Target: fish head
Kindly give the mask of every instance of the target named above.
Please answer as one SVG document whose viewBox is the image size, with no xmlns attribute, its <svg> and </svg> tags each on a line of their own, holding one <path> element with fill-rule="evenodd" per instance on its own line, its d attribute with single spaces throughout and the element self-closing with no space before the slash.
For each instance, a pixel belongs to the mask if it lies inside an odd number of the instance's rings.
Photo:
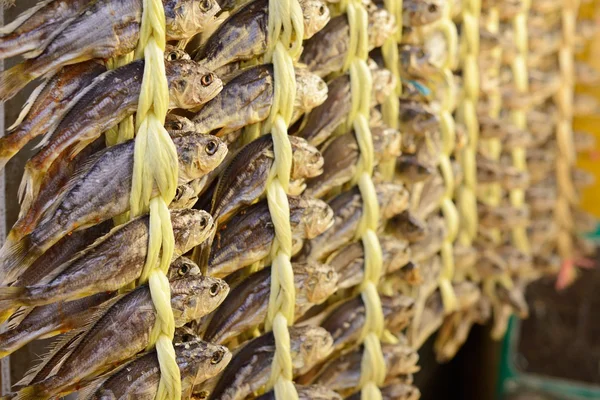
<svg viewBox="0 0 600 400">
<path fill-rule="evenodd" d="M 231 352 L 224 346 L 203 341 L 199 339 L 193 339 L 180 343 L 176 343 L 174 346 L 177 362 L 180 368 L 182 380 L 188 380 L 193 385 L 204 381 L 220 373 L 228 364 L 232 357 Z"/>
<path fill-rule="evenodd" d="M 388 96 L 392 93 L 393 89 L 396 85 L 396 79 L 393 74 L 389 70 L 384 68 L 375 67 L 371 68 L 372 80 L 373 84 L 372 88 L 372 92 L 373 100 L 377 102 L 378 104 L 382 104 Z"/>
<path fill-rule="evenodd" d="M 399 214 L 408 208 L 409 198 L 409 192 L 402 184 L 388 183 L 384 183 L 376 186 L 377 196 L 383 218 L 388 219 Z"/>
<path fill-rule="evenodd" d="M 391 370 L 388 373 L 393 376 L 402 374 L 418 372 L 419 368 L 418 365 L 419 357 L 418 352 L 406 345 L 398 344 L 400 345 L 385 345 L 383 350 L 386 355 L 386 358 L 389 358 L 391 362 L 386 362 L 386 364 L 391 366 Z"/>
<path fill-rule="evenodd" d="M 299 399 L 304 400 L 342 400 L 342 397 L 337 393 L 331 389 L 323 385 L 319 385 L 311 384 L 313 385 L 301 386 L 297 386 L 298 391 Z"/>
<path fill-rule="evenodd" d="M 305 238 L 312 239 L 324 232 L 332 226 L 334 222 L 334 212 L 328 204 L 322 200 L 309 198 L 311 199 L 304 199 L 306 203 L 306 208 L 305 206 L 303 217 L 305 225 Z"/>
<path fill-rule="evenodd" d="M 386 160 L 391 158 L 400 156 L 401 152 L 401 137 L 400 132 L 396 129 L 390 128 L 383 126 L 378 126 L 376 127 L 372 127 L 373 142 L 375 154 L 379 154 L 382 160 Z"/>
<path fill-rule="evenodd" d="M 405 266 L 410 261 L 412 254 L 410 245 L 408 241 L 402 239 L 398 239 L 390 237 L 381 237 L 380 242 L 382 253 L 384 268 L 385 273 L 391 273 Z"/>
<path fill-rule="evenodd" d="M 326 3 L 322 0 L 300 0 L 299 2 L 302 9 L 304 20 L 304 41 L 310 38 L 315 34 L 324 28 L 330 20 L 330 12 Z"/>
<path fill-rule="evenodd" d="M 320 304 L 332 295 L 335 291 L 337 287 L 338 275 L 332 266 L 309 259 L 303 263 L 299 263 L 294 270 L 299 272 L 299 278 L 302 279 L 302 290 L 306 292 L 306 297 L 309 302 L 313 304 Z"/>
<path fill-rule="evenodd" d="M 297 68 L 296 71 L 297 90 L 295 100 L 295 110 L 299 111 L 301 114 L 306 113 L 318 106 L 324 103 L 328 95 L 328 87 L 324 80 L 315 74 L 311 73 L 307 68 Z"/>
<path fill-rule="evenodd" d="M 174 142 L 176 147 L 179 161 L 179 179 L 180 183 L 186 183 L 192 181 L 208 174 L 220 165 L 228 152 L 228 146 L 218 137 L 206 134 L 201 134 L 187 133 L 174 138 Z"/>
<path fill-rule="evenodd" d="M 191 58 L 189 54 L 182 49 L 180 49 L 172 45 L 168 44 L 167 43 L 165 51 L 164 56 L 165 61 L 186 60 L 191 60 Z"/>
<path fill-rule="evenodd" d="M 438 67 L 431 61 L 431 54 L 421 45 L 407 45 L 409 44 L 400 46 L 400 61 L 402 66 L 405 70 L 420 76 L 424 76 L 438 72 Z"/>
<path fill-rule="evenodd" d="M 333 339 L 330 333 L 325 329 L 321 327 L 311 326 L 298 327 L 290 328 L 290 344 L 295 373 L 301 374 L 306 372 L 313 366 L 330 355 L 333 350 Z"/>
<path fill-rule="evenodd" d="M 188 132 L 193 132 L 195 127 L 194 123 L 186 117 L 175 114 L 169 113 L 171 114 L 167 114 L 164 127 L 173 137 L 173 133 Z"/>
<path fill-rule="evenodd" d="M 190 60 L 175 60 L 177 61 L 167 62 L 165 66 L 169 84 L 170 100 L 171 98 L 170 107 L 188 109 L 196 108 L 209 101 L 215 97 L 223 88 L 223 83 L 217 75 L 194 61 Z"/>
<path fill-rule="evenodd" d="M 409 0 L 402 3 L 403 9 L 402 16 L 404 25 L 415 27 L 430 24 L 442 18 L 445 7 L 445 0 Z"/>
<path fill-rule="evenodd" d="M 180 278 L 171 282 L 171 304 L 177 325 L 181 326 L 189 321 L 196 320 L 216 309 L 223 301 L 229 293 L 229 287 L 226 282 L 218 278 L 199 275 L 185 278 Z"/>
<path fill-rule="evenodd" d="M 398 331 L 404 328 L 412 319 L 415 313 L 415 300 L 407 296 L 400 295 L 398 296 L 381 296 L 382 308 L 386 323 L 386 327 L 392 332 Z"/>
<path fill-rule="evenodd" d="M 398 382 L 391 385 L 387 385 L 383 390 L 383 392 L 387 398 L 399 400 L 419 400 L 421 396 L 420 390 L 416 387 L 410 384 Z"/>
<path fill-rule="evenodd" d="M 463 310 L 471 307 L 478 302 L 481 297 L 481 290 L 479 286 L 469 281 L 464 281 L 454 284 L 453 288 L 457 298 L 459 310 Z"/>
<path fill-rule="evenodd" d="M 291 179 L 295 180 L 298 179 L 315 177 L 323 173 L 324 159 L 322 155 L 317 148 L 309 144 L 305 139 L 299 137 L 289 136 L 292 145 L 293 155 L 293 162 L 292 166 Z"/>
<path fill-rule="evenodd" d="M 369 46 L 376 48 L 383 46 L 386 39 L 396 32 L 396 22 L 394 16 L 385 9 L 373 7 L 370 10 L 368 17 L 368 34 Z"/>
<path fill-rule="evenodd" d="M 186 257 L 180 257 L 171 263 L 168 274 L 169 281 L 170 280 L 182 278 L 193 276 L 201 275 L 200 269 L 196 263 Z"/>
<path fill-rule="evenodd" d="M 202 210 L 186 209 L 176 210 L 171 212 L 171 220 L 175 241 L 175 246 L 176 254 L 183 254 L 202 243 L 215 232 L 216 226 L 212 216 L 207 212 Z"/>
<path fill-rule="evenodd" d="M 163 0 L 163 4 L 165 9 L 166 27 L 168 40 L 185 40 L 190 38 L 206 29 L 215 19 L 216 15 L 221 11 L 221 8 L 216 0 Z"/>
</svg>

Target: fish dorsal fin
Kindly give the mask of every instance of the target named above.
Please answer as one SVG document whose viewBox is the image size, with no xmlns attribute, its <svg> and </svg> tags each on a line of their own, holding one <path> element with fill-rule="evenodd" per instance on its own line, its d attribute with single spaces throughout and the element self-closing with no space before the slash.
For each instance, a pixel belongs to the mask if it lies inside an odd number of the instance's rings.
<svg viewBox="0 0 600 400">
<path fill-rule="evenodd" d="M 129 361 L 121 365 L 114 369 L 110 369 L 106 372 L 98 376 L 87 382 L 85 387 L 78 391 L 77 400 L 87 400 L 91 399 L 95 392 L 102 385 L 109 379 L 141 358 L 148 354 L 156 352 L 153 350 L 145 352 L 139 353 L 129 359 Z"/>
<path fill-rule="evenodd" d="M 79 102 L 82 98 L 92 91 L 99 87 L 105 86 L 105 81 L 109 79 L 114 75 L 122 72 L 122 68 L 135 68 L 137 64 L 135 61 L 123 67 L 107 71 L 94 78 L 88 86 L 84 88 L 69 102 L 64 111 L 61 118 L 56 120 L 49 129 L 43 140 L 34 147 L 37 149 L 44 147 L 49 141 L 62 121 Z"/>
<path fill-rule="evenodd" d="M 40 2 L 33 7 L 20 14 L 15 20 L 8 24 L 0 28 L 0 36 L 4 36 L 12 33 L 15 29 L 19 28 L 22 24 L 30 18 L 38 11 L 55 0 L 45 0 Z"/>
<path fill-rule="evenodd" d="M 23 308 L 19 308 L 16 312 L 11 315 L 7 321 L 6 329 L 11 330 L 17 328 L 24 319 L 33 311 L 34 307 L 21 307 Z"/>
<path fill-rule="evenodd" d="M 126 294 L 118 296 L 90 309 L 83 322 L 82 326 L 77 329 L 62 335 L 60 338 L 49 346 L 47 353 L 40 357 L 40 363 L 29 370 L 26 374 L 15 386 L 27 386 L 35 383 L 55 374 L 64 362 L 85 336 L 89 329 L 117 302 L 123 298 Z M 43 376 L 37 377 L 43 370 L 47 370 L 50 368 L 49 372 Z"/>
<path fill-rule="evenodd" d="M 47 353 L 40 357 L 40 362 L 36 365 L 29 369 L 21 380 L 13 385 L 18 388 L 27 386 L 54 374 L 58 368 L 62 365 L 62 363 L 71 352 L 84 335 L 85 329 L 79 329 L 62 335 L 59 339 L 52 343 L 48 348 Z M 39 374 L 46 368 L 51 368 L 50 372 L 38 378 Z"/>
<path fill-rule="evenodd" d="M 39 85 L 34 89 L 27 100 L 23 105 L 22 109 L 16 121 L 8 128 L 7 127 L 7 132 L 11 132 L 17 128 L 23 121 L 27 116 L 31 108 L 39 96 L 40 94 L 58 72 L 56 72 L 51 74 Z"/>
</svg>

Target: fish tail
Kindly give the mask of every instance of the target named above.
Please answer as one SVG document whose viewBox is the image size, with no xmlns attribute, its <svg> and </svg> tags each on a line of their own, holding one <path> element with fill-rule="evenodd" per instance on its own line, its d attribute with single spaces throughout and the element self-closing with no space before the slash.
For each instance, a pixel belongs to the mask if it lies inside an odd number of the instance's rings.
<svg viewBox="0 0 600 400">
<path fill-rule="evenodd" d="M 37 385 L 33 385 L 21 389 L 11 398 L 15 400 L 32 400 L 47 399 L 52 397 L 46 393 L 42 388 Z"/>
<path fill-rule="evenodd" d="M 0 267 L 0 285 L 7 285 L 15 281 L 20 275 L 24 271 L 30 266 L 32 258 L 40 253 L 34 247 L 31 240 L 31 236 L 28 235 L 17 241 L 10 240 L 10 235 L 0 250 L 0 258 L 1 262 Z"/>
<path fill-rule="evenodd" d="M 0 76 L 0 101 L 3 102 L 13 97 L 28 84 L 28 83 L 37 78 L 38 74 L 35 74 L 35 69 L 32 60 L 27 60 L 3 72 Z"/>
<path fill-rule="evenodd" d="M 0 171 L 4 169 L 9 160 L 16 154 L 18 150 L 15 150 L 13 144 L 11 140 L 11 135 L 0 138 Z"/>
<path fill-rule="evenodd" d="M 39 186 L 39 178 L 40 174 L 35 170 L 28 166 L 26 166 L 22 178 L 21 182 L 19 187 L 18 194 L 19 201 L 21 205 L 21 213 L 29 209 L 37 193 Z"/>
</svg>

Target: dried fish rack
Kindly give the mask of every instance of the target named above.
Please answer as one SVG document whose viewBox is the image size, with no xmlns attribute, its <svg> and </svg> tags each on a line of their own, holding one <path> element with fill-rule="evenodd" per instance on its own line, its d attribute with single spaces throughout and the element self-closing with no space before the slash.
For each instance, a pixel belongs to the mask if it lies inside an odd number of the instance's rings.
<svg viewBox="0 0 600 400">
<path fill-rule="evenodd" d="M 558 275 L 561 286 L 573 279 L 575 263 L 591 249 L 577 234 L 591 225 L 578 209 L 579 190 L 590 179 L 575 167 L 576 151 L 586 147 L 575 139 L 571 120 L 587 105 L 574 97 L 576 53 L 590 34 L 577 32 L 579 1 L 454 1 L 268 0 L 219 1 L 232 17 L 213 21 L 214 38 L 205 31 L 200 38 L 203 47 L 191 53 L 201 65 L 212 65 L 225 82 L 221 93 L 184 114 L 194 122 L 168 115 L 169 86 L 164 57 L 168 24 L 161 0 L 144 0 L 136 51 L 106 61 L 106 68 L 117 70 L 142 57 L 145 61 L 136 116 L 128 116 L 105 132 L 106 147 L 135 140 L 129 199 L 125 212 L 110 216 L 118 227 L 138 215 L 148 215 L 148 245 L 139 276 L 120 292 L 148 283 L 156 318 L 145 351 L 155 349 L 161 379 L 154 390 L 158 398 L 176 399 L 189 392 L 196 398 L 273 398 L 277 399 L 336 398 L 366 399 L 419 398 L 419 390 L 412 386 L 412 374 L 418 371 L 416 350 L 438 330 L 435 348 L 439 361 L 450 360 L 466 340 L 473 324 L 493 321 L 493 338 L 503 337 L 510 315 L 528 316 L 524 293 L 527 284 L 546 275 Z M 176 204 L 212 212 L 217 232 L 189 253 L 204 273 L 225 278 L 236 296 L 260 275 L 268 279 L 258 319 L 252 326 L 236 320 L 244 329 L 223 339 L 235 359 L 218 374 L 191 385 L 180 370 L 173 342 L 207 337 L 228 302 L 202 318 L 177 329 L 171 305 L 169 265 L 176 245 L 169 208 Z M 178 186 L 179 169 L 173 139 L 184 130 L 215 134 L 228 143 L 230 156 L 201 182 Z M 264 15 L 262 43 L 243 43 L 222 65 L 204 48 L 229 24 L 243 23 Z M 243 155 L 270 136 L 261 192 L 249 190 L 255 182 L 242 181 L 228 190 L 228 173 Z M 257 250 L 248 238 L 235 243 L 235 260 L 221 270 L 214 254 L 235 239 L 235 227 L 247 223 L 246 215 L 257 215 L 261 208 L 268 210 L 254 233 L 269 244 Z M 254 104 L 235 80 L 251 69 L 262 72 L 272 93 L 267 104 Z M 301 145 L 325 157 L 322 177 L 307 174 L 312 159 L 298 158 L 298 137 L 307 140 Z M 329 268 L 327 278 L 312 271 L 314 280 L 337 279 L 338 289 L 310 279 L 299 285 L 312 264 Z M 303 221 L 302 207 L 325 208 L 320 220 Z M 190 59 L 182 49 L 194 50 L 192 36 L 179 41 L 175 56 Z M 259 371 L 252 358 L 258 342 L 267 359 Z M 108 382 L 91 380 L 100 368 L 81 381 L 95 390 Z M 221 201 L 236 204 L 231 214 L 220 214 Z M 313 302 L 307 291 L 315 286 L 326 293 Z M 241 103 L 231 116 L 218 114 L 224 106 Z M 330 98 L 319 98 L 323 78 L 327 84 Z M 298 338 L 298 333 L 319 326 L 325 328 Z M 108 371 L 134 357 L 135 353 L 111 365 Z M 253 46 L 252 57 L 244 56 L 244 46 Z M 240 193 L 254 196 L 237 203 Z M 339 43 L 327 42 L 341 31 Z M 235 195 L 224 200 L 225 188 Z M 244 377 L 242 364 L 253 373 Z M 298 224 L 307 225 L 299 235 Z"/>
</svg>

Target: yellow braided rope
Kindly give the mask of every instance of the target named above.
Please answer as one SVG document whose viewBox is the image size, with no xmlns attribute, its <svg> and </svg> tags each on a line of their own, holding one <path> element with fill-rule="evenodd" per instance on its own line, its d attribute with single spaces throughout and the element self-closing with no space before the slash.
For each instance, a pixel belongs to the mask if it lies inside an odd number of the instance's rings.
<svg viewBox="0 0 600 400">
<path fill-rule="evenodd" d="M 463 36 L 465 47 L 462 61 L 464 96 L 459 112 L 460 119 L 466 127 L 468 136 L 468 143 L 460 154 L 464 177 L 464 184 L 459 191 L 458 200 L 461 217 L 461 229 L 458 240 L 463 245 L 470 247 L 477 234 L 477 228 L 478 222 L 476 197 L 477 183 L 476 156 L 479 132 L 479 123 L 477 118 L 476 107 L 479 95 L 479 69 L 478 65 L 479 43 L 479 21 L 481 5 L 481 0 L 470 0 L 463 2 L 462 16 L 463 20 Z"/>
<path fill-rule="evenodd" d="M 516 49 L 518 49 L 517 54 L 511 65 L 514 83 L 518 93 L 526 94 L 529 90 L 527 64 L 528 41 L 527 22 L 527 17 L 529 12 L 530 4 L 530 0 L 524 0 L 521 12 L 516 15 L 513 20 L 513 25 Z M 525 227 L 517 227 L 512 230 L 512 237 L 514 245 L 524 253 L 529 254 L 530 250 L 530 246 Z M 527 167 L 526 162 L 526 150 L 523 148 L 515 148 L 512 152 L 513 165 L 520 171 L 526 171 Z M 519 129 L 526 129 L 527 123 L 526 117 L 527 111 L 526 109 L 513 110 L 511 117 L 514 123 Z M 513 207 L 524 207 L 524 189 L 514 189 L 510 191 L 510 200 Z"/>
<path fill-rule="evenodd" d="M 360 151 L 360 155 L 356 173 L 351 184 L 358 184 L 363 202 L 363 213 L 354 237 L 362 241 L 365 253 L 364 276 L 360 289 L 366 316 L 361 338 L 363 345 L 363 352 L 361 364 L 361 375 L 359 385 L 361 389 L 361 399 L 378 400 L 382 398 L 379 388 L 385 380 L 386 368 L 380 343 L 384 330 L 384 319 L 377 287 L 382 274 L 382 252 L 376 232 L 379 221 L 379 206 L 372 178 L 374 167 L 374 148 L 369 124 L 372 82 L 372 76 L 367 65 L 368 53 L 368 14 L 361 0 L 345 0 L 338 4 L 339 11 L 346 13 L 350 29 L 350 46 L 344 65 L 344 71 L 349 71 L 351 82 L 352 104 L 348 120 L 348 127 L 353 127 Z M 398 111 L 393 109 L 395 101 L 389 100 L 386 118 Z M 389 62 L 394 57 L 388 53 L 386 56 Z M 397 123 L 397 116 L 391 126 Z M 385 2 L 389 5 L 395 2 Z"/>
<path fill-rule="evenodd" d="M 499 118 L 502 106 L 502 97 L 499 85 L 496 84 L 487 91 L 487 99 L 489 110 L 488 116 L 495 120 Z M 502 187 L 498 182 L 484 187 L 482 191 L 481 200 L 486 204 L 493 206 L 497 206 L 502 202 L 503 192 Z M 486 71 L 486 77 L 495 82 L 498 82 L 502 55 L 502 47 L 498 46 L 491 51 L 492 67 Z M 486 156 L 490 159 L 495 160 L 499 160 L 502 150 L 501 139 L 489 139 L 483 142 L 482 147 Z M 494 6 L 487 11 L 486 28 L 492 34 L 498 35 L 500 31 L 499 24 L 499 12 L 498 8 Z M 499 245 L 502 239 L 501 231 L 498 229 L 491 230 L 492 239 L 495 244 Z"/>
<path fill-rule="evenodd" d="M 575 27 L 579 5 L 579 0 L 564 0 L 562 11 L 562 32 L 563 38 L 562 45 L 559 51 L 559 64 L 561 76 L 561 85 L 557 95 L 559 114 L 559 119 L 556 130 L 558 149 L 558 155 L 556 172 L 559 185 L 558 198 L 557 202 L 566 206 L 562 208 L 569 214 L 566 218 L 555 213 L 555 217 L 559 230 L 558 241 L 557 245 L 559 254 L 562 260 L 569 260 L 573 258 L 573 242 L 569 226 L 565 222 L 571 219 L 569 206 L 578 197 L 575 192 L 571 177 L 571 170 L 575 162 L 575 155 L 572 126 L 573 118 L 574 57 L 573 50 L 575 35 Z"/>
<path fill-rule="evenodd" d="M 447 57 L 441 71 L 444 84 L 444 94 L 441 105 L 440 114 L 442 145 L 442 151 L 440 155 L 440 169 L 445 182 L 446 190 L 441 202 L 441 208 L 447 225 L 447 234 L 441 247 L 442 269 L 438 280 L 446 314 L 454 311 L 457 307 L 455 294 L 451 284 L 454 273 L 453 243 L 457 236 L 459 222 L 457 209 L 452 200 L 454 192 L 454 180 L 452 174 L 450 158 L 455 146 L 455 124 L 452 115 L 454 108 L 454 79 L 452 68 L 457 47 L 457 32 L 456 27 L 452 20 L 452 3 L 447 1 L 443 16 L 436 28 L 444 35 L 447 45 Z"/>
<path fill-rule="evenodd" d="M 263 133 L 271 132 L 274 146 L 274 163 L 272 167 L 266 189 L 268 205 L 275 231 L 275 238 L 272 248 L 271 283 L 269 305 L 264 329 L 272 329 L 276 345 L 271 374 L 267 388 L 273 387 L 276 399 L 295 400 L 299 398 L 293 383 L 293 370 L 288 326 L 294 322 L 295 296 L 294 276 L 290 260 L 292 252 L 292 239 L 289 206 L 287 194 L 292 163 L 292 151 L 287 130 L 292 117 L 296 88 L 293 60 L 298 57 L 302 49 L 302 39 L 304 35 L 303 16 L 298 0 L 271 0 L 269 4 L 268 39 L 270 46 L 265 57 L 266 62 L 272 61 L 274 70 L 274 97 L 269 117 L 263 126 Z M 294 40 L 291 33 L 295 33 Z"/>
<path fill-rule="evenodd" d="M 398 46 L 402 37 L 402 0 L 385 0 L 384 5 L 391 15 L 395 15 L 397 29 L 396 34 L 387 38 L 382 47 L 382 52 L 384 60 L 385 66 L 393 75 L 396 79 L 396 88 L 385 100 L 382 106 L 383 121 L 390 128 L 399 129 L 399 98 L 402 89 L 399 64 L 399 51 Z M 380 165 L 382 173 L 387 180 L 391 180 L 394 174 L 395 162 L 393 158 Z"/>
<path fill-rule="evenodd" d="M 164 57 L 166 32 L 164 8 L 161 0 L 144 0 L 140 37 L 135 58 L 145 57 L 145 66 L 136 120 L 137 133 L 134 154 L 134 165 L 130 203 L 130 216 L 134 217 L 149 211 L 150 216 L 147 258 L 140 278 L 139 283 L 148 281 L 154 305 L 157 311 L 157 322 L 150 341 L 155 344 L 161 372 L 161 377 L 156 399 L 181 399 L 180 372 L 176 360 L 172 342 L 175 329 L 174 316 L 171 308 L 169 283 L 166 275 L 174 250 L 174 239 L 168 206 L 175 194 L 177 184 L 178 168 L 176 149 L 170 137 L 163 127 L 169 104 L 169 92 L 165 70 Z M 155 183 L 161 195 L 151 199 L 152 189 Z"/>
</svg>

